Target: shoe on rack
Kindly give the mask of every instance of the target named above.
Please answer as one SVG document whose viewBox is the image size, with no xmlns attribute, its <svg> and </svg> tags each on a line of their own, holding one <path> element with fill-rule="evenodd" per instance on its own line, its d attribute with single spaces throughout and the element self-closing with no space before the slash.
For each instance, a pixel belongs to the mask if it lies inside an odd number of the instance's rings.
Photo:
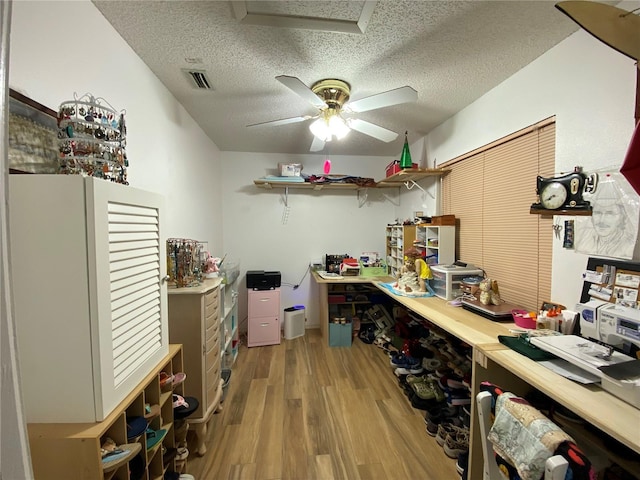
<svg viewBox="0 0 640 480">
<path fill-rule="evenodd" d="M 444 446 L 446 439 L 448 435 L 455 435 L 463 429 L 456 426 L 450 421 L 444 421 L 439 424 L 436 434 L 436 441 L 440 446 Z"/>
<path fill-rule="evenodd" d="M 422 363 L 422 367 L 428 371 L 430 372 L 434 372 L 442 365 L 440 360 L 435 358 L 423 358 Z"/>
<path fill-rule="evenodd" d="M 415 375 L 421 374 L 425 371 L 422 367 L 418 366 L 419 367 L 411 368 L 396 368 L 394 371 L 395 375 L 399 377 L 405 375 L 405 376 L 410 374 Z"/>
<path fill-rule="evenodd" d="M 443 447 L 445 454 L 451 458 L 458 458 L 459 455 L 464 452 L 468 452 L 469 448 L 469 433 L 467 429 L 462 429 L 455 434 L 451 434 L 446 437 Z"/>
<path fill-rule="evenodd" d="M 446 392 L 446 402 L 453 406 L 467 405 L 471 404 L 471 396 L 469 390 L 465 389 L 448 389 Z"/>
<path fill-rule="evenodd" d="M 391 367 L 400 368 L 412 369 L 419 368 L 420 364 L 420 361 L 414 358 L 401 353 L 396 355 L 391 356 L 390 363 Z"/>
<path fill-rule="evenodd" d="M 468 469 L 469 451 L 467 450 L 460 453 L 457 458 L 456 467 L 457 472 L 461 475 L 463 475 L 464 470 Z"/>
</svg>

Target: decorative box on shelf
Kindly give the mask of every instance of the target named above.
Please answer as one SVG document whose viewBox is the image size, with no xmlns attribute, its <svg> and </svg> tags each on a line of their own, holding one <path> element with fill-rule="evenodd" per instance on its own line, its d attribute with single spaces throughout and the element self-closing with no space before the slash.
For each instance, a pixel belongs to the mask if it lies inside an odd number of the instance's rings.
<svg viewBox="0 0 640 480">
<path fill-rule="evenodd" d="M 397 173 L 403 169 L 400 166 L 400 161 L 398 160 L 393 160 L 386 168 L 386 177 L 389 177 L 394 174 Z M 413 169 L 417 169 L 418 168 L 418 164 L 416 163 L 412 163 L 412 167 Z"/>
</svg>

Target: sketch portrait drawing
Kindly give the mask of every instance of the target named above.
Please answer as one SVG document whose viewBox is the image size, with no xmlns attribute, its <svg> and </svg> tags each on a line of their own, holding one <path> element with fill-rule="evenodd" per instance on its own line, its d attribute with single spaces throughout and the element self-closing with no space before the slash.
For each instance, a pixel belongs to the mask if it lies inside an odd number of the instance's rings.
<svg viewBox="0 0 640 480">
<path fill-rule="evenodd" d="M 632 259 L 637 239 L 640 210 L 638 204 L 638 197 L 625 180 L 618 174 L 609 173 L 601 177 L 600 183 L 590 201 L 593 209 L 591 217 L 581 217 L 576 220 L 576 251 L 585 254 L 628 259 Z"/>
</svg>

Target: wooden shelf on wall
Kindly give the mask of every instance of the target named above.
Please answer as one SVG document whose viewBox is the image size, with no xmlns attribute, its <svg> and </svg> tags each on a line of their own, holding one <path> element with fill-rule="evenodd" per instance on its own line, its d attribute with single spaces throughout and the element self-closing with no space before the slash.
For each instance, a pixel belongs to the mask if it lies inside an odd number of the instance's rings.
<svg viewBox="0 0 640 480">
<path fill-rule="evenodd" d="M 355 190 L 367 188 L 374 188 L 376 187 L 366 187 L 348 183 L 320 183 L 298 182 L 288 182 L 284 181 L 282 182 L 266 180 L 254 180 L 254 184 L 259 187 L 264 189 L 283 188 L 291 188 L 313 190 L 321 190 L 325 189 L 340 190 Z"/>
<path fill-rule="evenodd" d="M 570 209 L 568 210 L 551 210 L 537 209 L 531 208 L 529 213 L 545 216 L 553 216 L 557 215 L 562 216 L 592 216 L 592 210 L 574 210 Z"/>
<path fill-rule="evenodd" d="M 406 182 L 414 182 L 432 176 L 441 176 L 449 170 L 443 169 L 404 169 L 378 182 L 374 185 L 366 186 L 361 186 L 351 183 L 316 183 L 300 182 L 276 181 L 261 179 L 254 180 L 254 184 L 259 187 L 267 189 L 278 188 L 291 188 L 315 190 L 331 189 L 334 190 L 357 190 L 369 188 L 388 188 L 401 186 Z"/>
<path fill-rule="evenodd" d="M 441 176 L 447 173 L 448 169 L 404 169 L 378 182 L 378 186 L 397 186 L 406 182 L 416 181 L 433 176 Z"/>
</svg>

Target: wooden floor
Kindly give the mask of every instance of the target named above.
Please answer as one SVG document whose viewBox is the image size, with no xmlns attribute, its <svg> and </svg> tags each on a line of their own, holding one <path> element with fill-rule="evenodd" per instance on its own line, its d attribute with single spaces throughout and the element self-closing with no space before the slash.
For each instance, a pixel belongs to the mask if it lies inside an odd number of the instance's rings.
<svg viewBox="0 0 640 480">
<path fill-rule="evenodd" d="M 209 424 L 206 454 L 202 457 L 190 455 L 186 471 L 199 480 L 228 479 L 347 479 L 456 480 L 455 460 L 448 458 L 435 440 L 426 433 L 423 412 L 412 408 L 399 386 L 388 359 L 382 350 L 356 339 L 351 347 L 329 348 L 318 330 L 307 330 L 305 336 L 290 340 L 283 339 L 281 345 L 249 348 L 241 346 L 238 358 L 233 368 L 226 399 L 221 412 L 215 415 Z"/>
</svg>

